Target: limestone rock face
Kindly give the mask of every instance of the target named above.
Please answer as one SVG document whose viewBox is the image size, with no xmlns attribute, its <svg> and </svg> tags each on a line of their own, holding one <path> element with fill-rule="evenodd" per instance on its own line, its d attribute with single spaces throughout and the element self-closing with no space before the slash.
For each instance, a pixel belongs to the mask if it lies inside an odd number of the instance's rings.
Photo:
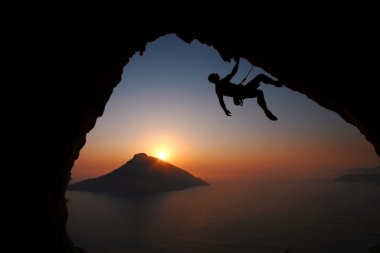
<svg viewBox="0 0 380 253">
<path fill-rule="evenodd" d="M 54 1 L 38 3 L 34 1 L 29 3 L 7 2 L 7 15 L 2 15 L 1 30 L 2 34 L 1 61 L 1 139 L 3 160 L 9 161 L 9 165 L 3 169 L 2 200 L 3 222 L 1 228 L 4 241 L 17 248 L 26 245 L 32 250 L 43 252 L 73 252 L 74 248 L 66 231 L 67 209 L 64 196 L 70 177 L 70 170 L 86 140 L 86 135 L 94 126 L 98 117 L 102 116 L 106 104 L 115 86 L 119 83 L 123 69 L 135 52 L 143 53 L 146 44 L 166 34 L 174 33 L 186 42 L 196 39 L 215 48 L 226 62 L 235 57 L 241 57 L 274 76 L 283 80 L 286 87 L 304 94 L 320 105 L 339 114 L 346 122 L 353 124 L 374 147 L 374 152 L 380 155 L 380 122 L 379 118 L 380 100 L 380 62 L 377 6 L 369 4 L 320 2 L 316 4 L 263 1 L 255 3 L 254 8 L 243 1 L 232 1 L 217 5 L 207 5 L 202 1 L 177 2 L 161 1 L 149 4 L 149 12 L 145 12 L 146 2 L 137 1 L 120 4 L 110 1 L 100 4 L 87 0 L 75 2 L 72 6 L 69 2 Z"/>
<path fill-rule="evenodd" d="M 372 253 L 380 253 L 380 244 L 374 244 L 369 247 L 369 252 Z"/>
</svg>

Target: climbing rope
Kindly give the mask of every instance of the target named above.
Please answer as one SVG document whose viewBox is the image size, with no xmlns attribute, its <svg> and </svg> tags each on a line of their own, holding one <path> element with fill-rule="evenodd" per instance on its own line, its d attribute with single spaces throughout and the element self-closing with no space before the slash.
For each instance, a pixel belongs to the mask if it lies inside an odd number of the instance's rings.
<svg viewBox="0 0 380 253">
<path fill-rule="evenodd" d="M 240 84 L 244 84 L 243 83 L 246 79 L 250 73 L 253 67 L 253 65 L 252 65 L 248 73 L 244 79 L 242 80 Z"/>
<path fill-rule="evenodd" d="M 237 100 L 233 102 L 237 102 L 234 104 L 238 105 L 243 106 L 243 100 L 241 99 L 237 99 Z M 253 65 L 252 65 L 249 71 L 246 76 L 241 82 L 239 85 L 242 85 L 243 83 L 246 79 L 250 73 L 253 67 Z M 233 99 L 235 100 L 235 98 Z"/>
</svg>

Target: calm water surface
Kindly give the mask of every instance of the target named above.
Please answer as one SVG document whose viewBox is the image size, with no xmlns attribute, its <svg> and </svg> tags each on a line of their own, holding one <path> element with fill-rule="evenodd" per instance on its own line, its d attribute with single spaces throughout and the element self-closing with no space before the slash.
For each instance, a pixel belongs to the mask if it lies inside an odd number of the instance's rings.
<svg viewBox="0 0 380 253">
<path fill-rule="evenodd" d="M 198 187 L 182 191 L 159 194 L 147 197 L 124 198 L 103 194 L 69 191 L 65 194 L 69 200 L 68 205 L 69 212 L 68 231 L 76 246 L 81 246 L 89 253 L 124 253 L 141 252 L 210 253 L 275 252 L 284 253 L 286 249 L 291 253 L 326 253 L 330 252 L 347 253 L 368 253 L 368 248 L 371 244 L 380 242 L 380 187 L 360 184 L 346 184 L 333 182 L 289 181 L 288 182 L 214 183 L 209 187 Z"/>
</svg>

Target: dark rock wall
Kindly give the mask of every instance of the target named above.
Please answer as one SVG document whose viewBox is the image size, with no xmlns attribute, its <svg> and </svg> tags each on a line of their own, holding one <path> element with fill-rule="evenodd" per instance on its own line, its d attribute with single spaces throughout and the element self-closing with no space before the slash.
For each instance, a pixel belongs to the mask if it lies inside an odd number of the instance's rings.
<svg viewBox="0 0 380 253">
<path fill-rule="evenodd" d="M 206 6 L 204 1 L 177 3 L 173 6 L 166 2 L 115 4 L 110 1 L 106 4 L 96 4 L 92 2 L 78 1 L 73 5 L 61 2 L 46 4 L 34 3 L 9 5 L 1 21 L 2 41 L 1 54 L 2 68 L 0 77 L 2 118 L 1 133 L 3 165 L 2 204 L 3 221 L 1 227 L 5 245 L 9 244 L 17 249 L 27 245 L 32 249 L 36 248 L 41 252 L 73 252 L 73 245 L 66 233 L 67 210 L 64 195 L 69 181 L 71 168 L 85 142 L 86 134 L 94 127 L 97 117 L 101 116 L 114 87 L 119 83 L 123 68 L 137 51 L 143 53 L 146 44 L 168 33 L 175 33 L 186 42 L 196 39 L 205 44 L 214 46 L 225 60 L 240 56 L 285 82 L 288 88 L 303 93 L 320 105 L 339 114 L 344 120 L 356 126 L 369 142 L 374 145 L 374 151 L 380 156 L 379 83 L 379 41 L 377 33 L 379 19 L 374 6 L 334 5 L 322 2 L 297 5 L 286 3 L 259 2 L 248 5 L 244 2 L 234 1 L 216 6 Z"/>
</svg>

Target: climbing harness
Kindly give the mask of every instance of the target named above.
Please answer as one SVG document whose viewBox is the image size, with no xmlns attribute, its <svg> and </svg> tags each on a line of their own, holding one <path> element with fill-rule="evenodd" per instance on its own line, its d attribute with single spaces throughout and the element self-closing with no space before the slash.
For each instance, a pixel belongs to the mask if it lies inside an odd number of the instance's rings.
<svg viewBox="0 0 380 253">
<path fill-rule="evenodd" d="M 246 79 L 250 73 L 253 67 L 253 65 L 252 65 L 248 73 L 244 79 L 242 80 L 240 84 L 244 84 L 243 83 Z"/>
<path fill-rule="evenodd" d="M 243 106 L 243 102 L 242 99 L 234 97 L 233 100 L 234 104 L 237 105 Z"/>
</svg>

